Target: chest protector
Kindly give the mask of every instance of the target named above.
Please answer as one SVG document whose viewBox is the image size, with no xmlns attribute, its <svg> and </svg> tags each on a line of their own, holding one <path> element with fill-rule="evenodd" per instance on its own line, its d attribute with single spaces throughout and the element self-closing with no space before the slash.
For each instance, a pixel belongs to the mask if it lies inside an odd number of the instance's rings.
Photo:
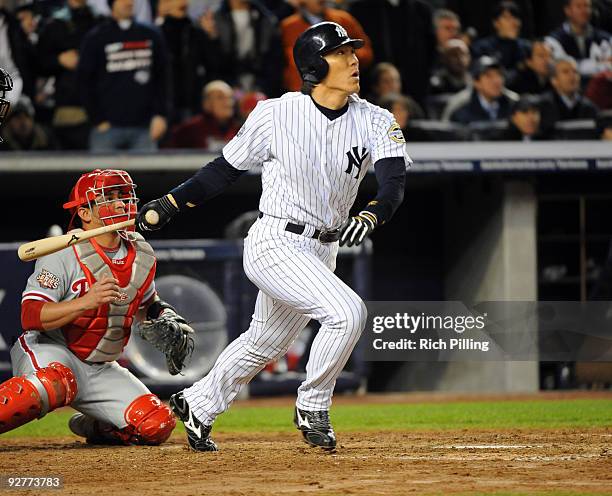
<svg viewBox="0 0 612 496">
<path fill-rule="evenodd" d="M 132 322 L 147 289 L 152 282 L 155 274 L 156 263 L 153 250 L 139 233 L 129 232 L 128 253 L 124 264 L 116 267 L 94 240 L 72 246 L 75 254 L 88 282 L 90 287 L 105 275 L 116 278 L 119 282 L 121 297 L 117 300 L 93 310 L 88 311 L 62 329 L 68 348 L 82 360 L 90 362 L 108 362 L 116 360 L 129 340 Z"/>
</svg>

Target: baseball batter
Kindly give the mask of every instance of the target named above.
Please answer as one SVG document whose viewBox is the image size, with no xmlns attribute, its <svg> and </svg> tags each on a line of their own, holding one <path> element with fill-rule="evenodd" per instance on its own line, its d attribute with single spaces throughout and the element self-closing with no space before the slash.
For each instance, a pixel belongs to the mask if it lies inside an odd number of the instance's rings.
<svg viewBox="0 0 612 496">
<path fill-rule="evenodd" d="M 259 103 L 235 138 L 224 147 L 222 155 L 165 196 L 146 204 L 136 218 L 139 230 L 157 229 L 167 223 L 174 214 L 200 204 L 219 193 L 248 169 L 262 165 L 263 192 L 260 203 L 260 217 L 250 230 L 244 246 L 244 268 L 247 276 L 260 289 L 250 327 L 222 352 L 209 374 L 189 388 L 172 396 L 170 406 L 186 426 L 190 446 L 196 451 L 213 451 L 218 449 L 209 436 L 214 419 L 227 409 L 240 390 L 268 363 L 283 355 L 311 318 L 322 324 L 312 346 L 305 378 L 298 390 L 294 421 L 308 444 L 328 449 L 336 448 L 336 438 L 328 416 L 336 380 L 358 340 L 366 322 L 366 308 L 360 297 L 334 274 L 339 244 L 359 245 L 374 229 L 388 221 L 402 201 L 406 169 L 410 162 L 401 130 L 390 113 L 359 98 L 359 68 L 355 50 L 364 45 L 362 40 L 350 39 L 343 27 L 332 22 L 324 22 L 311 27 L 300 36 L 294 47 L 294 58 L 303 80 L 302 90 Z M 360 183 L 373 163 L 379 185 L 378 196 L 356 215 L 348 217 Z M 146 211 L 157 211 L 159 222 L 153 226 L 145 218 Z"/>
<path fill-rule="evenodd" d="M 70 419 L 69 426 L 73 432 L 96 444 L 160 444 L 168 438 L 175 426 L 175 419 L 171 411 L 134 376 L 116 362 L 129 338 L 132 321 L 145 319 L 149 328 L 158 316 L 165 322 L 171 314 L 176 322 L 185 322 L 156 295 L 154 280 L 156 262 L 153 251 L 140 234 L 124 231 L 114 231 L 39 259 L 23 293 L 22 300 L 22 326 L 24 331 L 11 350 L 14 377 L 0 385 L 0 433 L 6 432 L 62 406 L 70 405 L 80 412 Z M 63 207 L 72 211 L 71 226 L 75 219 L 87 230 L 134 218 L 136 211 L 135 185 L 127 172 L 118 170 L 95 170 L 80 177 Z"/>
</svg>

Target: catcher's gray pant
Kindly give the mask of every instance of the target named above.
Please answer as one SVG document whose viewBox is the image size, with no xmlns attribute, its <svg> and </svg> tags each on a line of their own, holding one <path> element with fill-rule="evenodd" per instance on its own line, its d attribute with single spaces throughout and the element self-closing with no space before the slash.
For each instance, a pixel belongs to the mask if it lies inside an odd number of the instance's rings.
<svg viewBox="0 0 612 496">
<path fill-rule="evenodd" d="M 94 363 L 90 364 L 82 361 L 63 345 L 52 340 L 41 332 L 32 331 L 24 333 L 11 349 L 11 358 L 14 376 L 33 374 L 38 368 L 43 368 L 52 362 L 59 362 L 71 369 L 76 379 L 78 392 L 71 406 L 82 413 L 111 424 L 120 429 L 128 425 L 124 417 L 125 410 L 138 397 L 150 393 L 146 386 L 127 370 L 116 362 Z"/>
<path fill-rule="evenodd" d="M 310 225 L 302 236 L 285 231 L 287 220 L 264 216 L 253 225 L 245 241 L 244 268 L 248 277 L 260 289 L 251 323 L 248 329 L 223 351 L 208 375 L 183 392 L 194 414 L 202 423 L 211 424 L 218 415 L 226 410 L 240 390 L 268 363 L 285 354 L 292 342 L 311 319 L 319 320 L 322 326 L 314 339 L 306 369 L 306 379 L 298 389 L 297 407 L 312 411 L 329 409 L 335 383 L 359 338 L 366 321 L 366 307 L 360 297 L 333 273 L 338 249 L 338 243 L 325 244 L 307 236 L 315 231 Z"/>
</svg>

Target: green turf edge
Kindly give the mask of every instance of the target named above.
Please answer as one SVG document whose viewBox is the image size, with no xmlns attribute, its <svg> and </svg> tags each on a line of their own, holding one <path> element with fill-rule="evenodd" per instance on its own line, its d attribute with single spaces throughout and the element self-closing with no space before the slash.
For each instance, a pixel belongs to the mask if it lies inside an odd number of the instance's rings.
<svg viewBox="0 0 612 496">
<path fill-rule="evenodd" d="M 548 400 L 444 403 L 340 405 L 332 408 L 331 417 L 336 430 L 345 432 L 358 431 L 410 431 L 490 429 L 571 428 L 601 428 L 612 427 L 612 399 L 574 399 L 570 400 Z M 292 406 L 277 407 L 239 407 L 231 409 L 219 418 L 215 424 L 215 432 L 293 432 L 292 419 L 293 415 Z M 65 411 L 53 412 L 40 420 L 31 422 L 13 431 L 3 434 L 1 438 L 18 437 L 49 437 L 71 435 L 66 425 L 72 412 Z"/>
</svg>

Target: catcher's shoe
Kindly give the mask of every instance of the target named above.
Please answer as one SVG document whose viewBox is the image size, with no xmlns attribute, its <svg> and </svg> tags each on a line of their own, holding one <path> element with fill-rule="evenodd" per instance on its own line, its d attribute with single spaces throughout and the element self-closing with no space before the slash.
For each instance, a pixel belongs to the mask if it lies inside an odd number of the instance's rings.
<svg viewBox="0 0 612 496">
<path fill-rule="evenodd" d="M 121 445 L 125 444 L 123 440 L 112 434 L 117 431 L 112 425 L 102 422 L 82 413 L 75 413 L 69 420 L 68 425 L 70 430 L 76 435 L 85 438 L 88 444 L 105 445 Z"/>
<path fill-rule="evenodd" d="M 294 422 L 295 426 L 301 431 L 305 442 L 314 447 L 320 447 L 327 450 L 333 450 L 336 446 L 336 439 L 335 434 L 330 422 L 328 411 L 310 411 L 302 410 L 296 407 L 295 409 Z"/>
<path fill-rule="evenodd" d="M 214 441 L 209 437 L 212 427 L 202 424 L 193 414 L 187 402 L 184 397 L 182 391 L 170 396 L 169 405 L 173 412 L 184 424 L 188 439 L 188 443 L 191 449 L 198 452 L 218 451 L 218 448 Z"/>
</svg>

